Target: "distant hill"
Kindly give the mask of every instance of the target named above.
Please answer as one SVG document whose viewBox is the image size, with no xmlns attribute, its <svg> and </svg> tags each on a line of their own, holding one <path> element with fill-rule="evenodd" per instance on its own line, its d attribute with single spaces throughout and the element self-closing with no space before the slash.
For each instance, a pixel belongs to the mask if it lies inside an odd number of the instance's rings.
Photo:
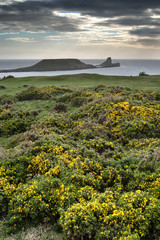
<svg viewBox="0 0 160 240">
<path fill-rule="evenodd" d="M 46 59 L 42 60 L 34 65 L 29 67 L 20 68 L 16 69 L 2 70 L 0 72 L 23 72 L 42 71 L 56 71 L 71 70 L 90 69 L 102 67 L 111 67 L 120 66 L 120 64 L 112 64 L 112 62 L 111 58 L 107 58 L 107 60 L 103 63 L 101 65 L 95 66 L 90 64 L 86 64 L 81 61 L 77 59 Z"/>
</svg>

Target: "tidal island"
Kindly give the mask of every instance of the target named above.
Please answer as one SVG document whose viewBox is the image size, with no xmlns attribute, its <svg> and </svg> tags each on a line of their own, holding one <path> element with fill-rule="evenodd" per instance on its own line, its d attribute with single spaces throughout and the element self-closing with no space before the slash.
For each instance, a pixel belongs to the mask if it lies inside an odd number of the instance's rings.
<svg viewBox="0 0 160 240">
<path fill-rule="evenodd" d="M 33 65 L 34 66 L 20 68 L 16 69 L 0 70 L 0 72 L 28 72 L 47 71 L 55 71 L 72 70 L 91 69 L 100 68 L 119 67 L 120 67 L 120 63 L 112 63 L 112 60 L 110 56 L 106 61 L 99 65 L 97 65 L 87 64 L 77 59 L 45 59 Z"/>
</svg>

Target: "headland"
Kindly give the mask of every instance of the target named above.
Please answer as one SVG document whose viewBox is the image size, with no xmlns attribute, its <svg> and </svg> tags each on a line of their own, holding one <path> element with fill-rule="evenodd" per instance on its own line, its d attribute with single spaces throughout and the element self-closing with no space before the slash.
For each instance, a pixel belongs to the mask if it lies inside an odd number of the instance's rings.
<svg viewBox="0 0 160 240">
<path fill-rule="evenodd" d="M 16 69 L 0 70 L 1 74 L 3 72 L 28 72 L 47 71 L 55 71 L 72 70 L 91 69 L 98 68 L 117 67 L 121 66 L 120 65 L 119 63 L 112 63 L 112 60 L 109 56 L 106 61 L 101 64 L 96 66 L 91 64 L 87 64 L 83 62 L 78 59 L 45 59 L 33 65 L 34 66 L 19 68 Z"/>
</svg>

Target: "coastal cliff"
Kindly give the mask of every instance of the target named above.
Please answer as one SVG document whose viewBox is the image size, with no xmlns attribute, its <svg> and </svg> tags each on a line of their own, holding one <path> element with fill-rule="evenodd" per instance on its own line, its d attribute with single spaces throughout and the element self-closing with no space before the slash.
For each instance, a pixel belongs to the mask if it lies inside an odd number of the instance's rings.
<svg viewBox="0 0 160 240">
<path fill-rule="evenodd" d="M 0 72 L 25 72 L 44 71 L 54 71 L 73 70 L 90 69 L 99 68 L 114 67 L 118 67 L 121 65 L 118 63 L 112 63 L 112 62 L 111 58 L 107 58 L 107 60 L 103 63 L 99 65 L 95 66 L 91 64 L 86 64 L 81 61 L 77 59 L 46 59 L 42 60 L 34 65 L 33 66 L 15 69 L 4 70 L 0 70 Z"/>
</svg>

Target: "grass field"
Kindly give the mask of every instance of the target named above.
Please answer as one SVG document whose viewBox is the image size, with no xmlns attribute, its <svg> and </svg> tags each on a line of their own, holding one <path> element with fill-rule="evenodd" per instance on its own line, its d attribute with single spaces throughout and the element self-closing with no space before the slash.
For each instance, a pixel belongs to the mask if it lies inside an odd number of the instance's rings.
<svg viewBox="0 0 160 240">
<path fill-rule="evenodd" d="M 105 76 L 93 74 L 79 74 L 53 77 L 33 77 L 6 79 L 0 81 L 0 110 L 0 240 L 90 240 L 159 240 L 160 232 L 160 127 L 160 76 L 123 77 L 117 76 Z"/>
<path fill-rule="evenodd" d="M 160 76 L 138 76 L 134 77 L 118 76 L 107 76 L 95 74 L 79 74 L 75 75 L 65 75 L 61 76 L 45 77 L 29 77 L 10 79 L 0 81 L 0 85 L 6 86 L 5 90 L 1 89 L 0 94 L 10 94 L 12 95 L 23 90 L 24 90 L 24 85 L 37 86 L 35 87 L 53 86 L 51 85 L 60 86 L 66 86 L 75 89 L 77 88 L 90 87 L 100 84 L 102 84 L 108 87 L 109 86 L 115 86 L 128 87 L 134 89 L 143 89 L 157 91 L 160 89 Z"/>
</svg>

